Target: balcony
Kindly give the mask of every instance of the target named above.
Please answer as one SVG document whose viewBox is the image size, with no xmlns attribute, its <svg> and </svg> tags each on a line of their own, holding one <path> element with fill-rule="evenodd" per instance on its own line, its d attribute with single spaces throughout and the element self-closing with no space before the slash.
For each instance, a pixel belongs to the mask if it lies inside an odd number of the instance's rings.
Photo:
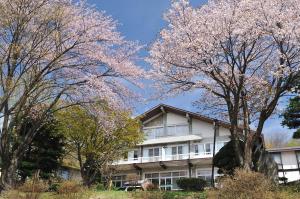
<svg viewBox="0 0 300 199">
<path fill-rule="evenodd" d="M 186 124 L 183 124 L 179 125 L 168 125 L 166 128 L 166 133 L 163 126 L 149 127 L 144 127 L 143 130 L 146 136 L 146 139 L 156 139 L 164 137 L 179 136 L 189 135 L 189 126 Z"/>
<path fill-rule="evenodd" d="M 193 153 L 188 153 L 186 154 L 167 155 L 162 156 L 144 157 L 140 157 L 133 159 L 133 158 L 125 160 L 120 160 L 114 163 L 115 164 L 126 164 L 141 163 L 156 162 L 163 161 L 182 160 L 192 159 L 207 158 L 212 158 L 212 153 L 201 153 L 197 154 Z"/>
<path fill-rule="evenodd" d="M 166 161 L 173 160 L 180 160 L 189 159 L 190 155 L 188 154 L 177 154 L 175 155 L 166 155 L 165 158 Z"/>
</svg>

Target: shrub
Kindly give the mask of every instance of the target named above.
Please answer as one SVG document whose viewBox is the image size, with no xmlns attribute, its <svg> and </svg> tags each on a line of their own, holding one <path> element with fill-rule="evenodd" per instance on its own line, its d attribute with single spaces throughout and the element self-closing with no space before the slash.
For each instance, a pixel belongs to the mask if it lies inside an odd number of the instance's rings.
<svg viewBox="0 0 300 199">
<path fill-rule="evenodd" d="M 234 176 L 229 176 L 225 177 L 220 180 L 219 185 L 220 189 L 215 191 L 210 191 L 207 198 L 228 199 L 259 199 L 276 198 L 274 194 L 275 188 L 270 180 L 266 178 L 263 174 L 255 172 L 248 171 L 237 169 L 234 174 Z"/>
<path fill-rule="evenodd" d="M 143 188 L 144 188 L 144 190 L 148 191 L 152 191 L 159 190 L 159 186 L 155 184 L 151 183 L 146 183 L 148 184 L 145 184 Z"/>
<path fill-rule="evenodd" d="M 206 186 L 206 181 L 202 179 L 198 178 L 181 178 L 176 181 L 178 186 L 182 189 L 186 191 L 203 191 L 205 186 Z"/>
<path fill-rule="evenodd" d="M 82 191 L 81 185 L 75 181 L 65 181 L 61 183 L 58 187 L 57 193 L 58 192 L 60 194 L 64 194 L 77 193 L 81 191 Z"/>
<path fill-rule="evenodd" d="M 18 187 L 18 190 L 22 192 L 31 193 L 40 193 L 44 192 L 48 190 L 48 185 L 44 182 L 40 180 L 35 180 L 29 179 L 31 180 L 28 180 L 22 185 Z"/>
<path fill-rule="evenodd" d="M 58 192 L 58 191 L 60 184 L 58 183 L 54 183 L 50 185 L 49 186 L 48 191 L 53 192 Z"/>
<path fill-rule="evenodd" d="M 102 191 L 106 190 L 106 188 L 104 184 L 100 183 L 98 183 L 97 185 L 96 183 L 95 190 L 98 191 Z"/>
</svg>

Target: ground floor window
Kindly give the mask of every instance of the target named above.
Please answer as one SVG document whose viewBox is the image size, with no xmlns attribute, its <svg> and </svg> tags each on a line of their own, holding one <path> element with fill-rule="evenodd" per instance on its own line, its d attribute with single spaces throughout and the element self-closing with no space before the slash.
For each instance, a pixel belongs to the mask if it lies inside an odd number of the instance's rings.
<svg viewBox="0 0 300 199">
<path fill-rule="evenodd" d="M 211 168 L 209 169 L 198 169 L 197 172 L 197 177 L 202 179 L 206 181 L 208 186 L 211 186 L 212 172 Z M 215 168 L 214 176 L 214 180 L 215 179 L 219 176 L 221 175 L 217 173 L 217 170 L 219 169 Z"/>
<path fill-rule="evenodd" d="M 172 172 L 165 172 L 153 173 L 149 173 L 145 174 L 145 179 L 147 179 L 155 185 L 157 185 L 159 186 L 161 190 L 174 190 L 179 189 L 179 188 L 176 183 L 177 179 L 187 177 L 187 171 L 176 171 Z"/>
<path fill-rule="evenodd" d="M 118 187 L 123 187 L 125 182 L 126 182 L 126 177 L 125 175 L 122 175 L 118 176 L 112 176 L 112 182 L 114 186 L 115 187 L 120 188 Z"/>
</svg>

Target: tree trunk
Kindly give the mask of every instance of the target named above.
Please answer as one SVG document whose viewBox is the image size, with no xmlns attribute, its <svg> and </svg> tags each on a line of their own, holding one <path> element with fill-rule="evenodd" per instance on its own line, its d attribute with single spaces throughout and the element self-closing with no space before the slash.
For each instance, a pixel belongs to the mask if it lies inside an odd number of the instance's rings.
<svg viewBox="0 0 300 199">
<path fill-rule="evenodd" d="M 251 171 L 253 168 L 252 150 L 253 148 L 253 134 L 248 134 L 248 135 L 245 141 L 244 154 L 244 161 L 243 168 L 247 171 Z"/>
<path fill-rule="evenodd" d="M 235 126 L 234 129 L 233 138 L 232 140 L 234 144 L 233 143 L 234 148 L 234 152 L 236 157 L 236 160 L 238 160 L 239 165 L 242 166 L 244 162 L 244 159 L 240 144 L 240 142 L 237 130 L 237 126 Z"/>
<path fill-rule="evenodd" d="M 17 157 L 13 157 L 9 162 L 3 164 L 1 170 L 1 190 L 5 190 L 13 188 L 15 188 L 17 180 L 17 174 L 18 162 L 19 162 Z"/>
</svg>

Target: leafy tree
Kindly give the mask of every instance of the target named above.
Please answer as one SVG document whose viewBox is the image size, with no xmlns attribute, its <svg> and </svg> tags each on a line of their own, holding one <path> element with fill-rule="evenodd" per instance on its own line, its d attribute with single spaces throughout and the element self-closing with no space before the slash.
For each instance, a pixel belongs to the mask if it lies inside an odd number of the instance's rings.
<svg viewBox="0 0 300 199">
<path fill-rule="evenodd" d="M 58 113 L 58 117 L 60 122 L 60 127 L 66 138 L 67 147 L 71 152 L 75 153 L 80 166 L 81 174 L 83 181 L 86 186 L 93 185 L 103 170 L 115 160 L 119 159 L 124 153 L 129 150 L 142 140 L 143 136 L 140 130 L 140 124 L 139 120 L 131 118 L 129 113 L 125 111 L 117 111 L 107 106 L 102 106 L 98 105 L 96 111 L 78 106 L 71 107 Z"/>
<path fill-rule="evenodd" d="M 25 152 L 25 155 L 20 164 L 18 169 L 18 173 L 21 177 L 21 181 L 24 182 L 27 177 L 32 177 L 35 173 L 35 172 L 39 171 L 39 177 L 43 179 L 48 179 L 53 176 L 55 171 L 59 168 L 60 162 L 64 154 L 64 136 L 58 132 L 58 123 L 56 119 L 51 116 L 48 120 L 37 132 L 37 133 L 28 147 Z M 32 125 L 32 120 L 28 119 L 22 126 L 23 132 Z"/>
<path fill-rule="evenodd" d="M 298 0 L 250 0 L 212 0 L 200 7 L 194 7 L 190 5 L 188 0 L 177 0 L 172 2 L 172 8 L 163 15 L 168 24 L 160 33 L 158 38 L 151 47 L 148 60 L 153 66 L 153 77 L 159 85 L 170 93 L 176 94 L 201 88 L 199 99 L 201 106 L 212 107 L 215 112 L 229 120 L 231 137 L 234 144 L 234 152 L 238 161 L 247 170 L 256 170 L 261 167 L 254 167 L 254 151 L 261 150 L 261 158 L 264 154 L 263 129 L 266 121 L 275 112 L 279 100 L 290 92 L 300 75 L 300 47 L 298 39 L 300 32 L 300 10 L 300 4 Z M 239 142 L 241 138 L 245 141 L 244 151 L 240 151 Z M 251 132 L 250 126 L 256 127 Z"/>
<path fill-rule="evenodd" d="M 138 81 L 144 72 L 135 64 L 136 54 L 140 47 L 134 42 L 126 41 L 117 30 L 117 23 L 104 13 L 88 5 L 85 1 L 55 0 L 0 0 L 0 74 L 1 78 L 0 85 L 0 114 L 2 121 L 0 131 L 0 156 L 2 163 L 1 167 L 0 188 L 4 189 L 12 187 L 17 179 L 17 168 L 27 148 L 48 115 L 49 111 L 56 107 L 60 109 L 65 108 L 63 103 L 59 108 L 58 103 L 61 99 L 74 104 L 79 104 L 93 101 L 95 96 L 100 99 L 108 100 L 116 106 L 122 103 L 125 97 L 132 97 L 132 89 L 123 81 L 138 85 Z M 20 130 L 24 119 L 33 115 L 35 121 L 25 136 Z"/>
<path fill-rule="evenodd" d="M 291 129 L 296 129 L 296 130 L 293 135 L 293 138 L 296 139 L 300 139 L 300 96 L 296 96 L 296 97 L 290 99 L 289 104 L 283 115 L 283 119 L 284 117 L 282 124 L 290 128 Z"/>
</svg>

